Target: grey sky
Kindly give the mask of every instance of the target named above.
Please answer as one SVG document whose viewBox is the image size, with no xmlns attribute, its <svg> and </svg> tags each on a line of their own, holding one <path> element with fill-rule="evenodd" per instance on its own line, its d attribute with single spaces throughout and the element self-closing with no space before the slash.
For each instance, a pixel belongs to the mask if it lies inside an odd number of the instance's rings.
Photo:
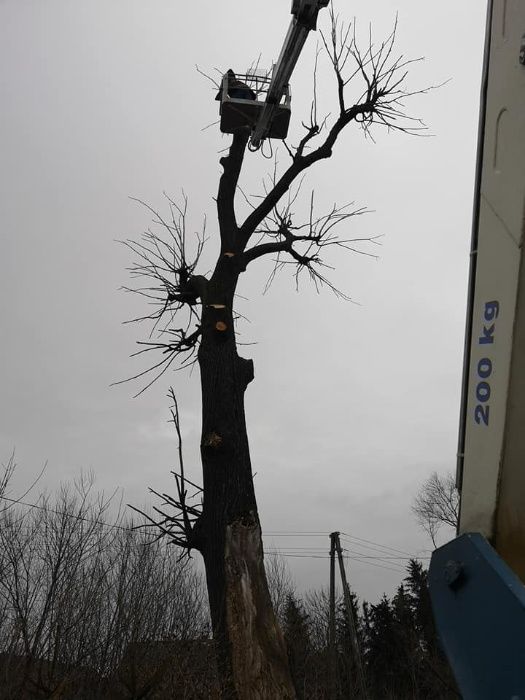
<svg viewBox="0 0 525 700">
<path fill-rule="evenodd" d="M 167 388 L 172 382 L 181 400 L 187 459 L 198 479 L 199 373 L 166 375 L 142 397 L 131 400 L 140 385 L 108 386 L 146 366 L 127 357 L 148 330 L 120 322 L 144 311 L 140 300 L 118 291 L 131 257 L 114 240 L 138 236 L 149 223 L 149 215 L 127 198 L 134 195 L 161 209 L 164 191 L 177 198 L 183 187 L 189 198 L 193 231 L 208 214 L 209 259 L 216 250 L 214 197 L 220 171 L 218 152 L 229 144 L 215 126 L 201 130 L 218 118 L 213 88 L 194 68 L 243 70 L 262 53 L 261 66 L 276 58 L 289 21 L 289 0 L 183 3 L 172 0 L 3 0 L 0 4 L 0 200 L 1 242 L 0 455 L 3 461 L 16 446 L 20 481 L 28 481 L 47 458 L 46 484 L 51 488 L 85 468 L 93 469 L 101 489 L 123 488 L 126 502 L 145 503 L 147 486 L 168 489 L 175 444 L 168 418 Z M 327 292 L 319 296 L 306 283 L 296 295 L 292 279 L 283 274 L 265 297 L 261 295 L 270 267 L 262 260 L 242 280 L 240 310 L 252 322 L 240 324 L 245 355 L 254 357 L 256 377 L 246 396 L 249 429 L 263 529 L 271 531 L 345 532 L 416 554 L 431 546 L 412 521 L 410 503 L 418 484 L 432 471 L 454 470 L 457 432 L 479 90 L 486 4 L 473 1 L 426 3 L 411 0 L 340 3 L 339 11 L 357 24 L 365 40 L 370 22 L 378 39 L 388 32 L 399 12 L 398 50 L 409 57 L 427 57 L 412 69 L 408 85 L 417 88 L 452 80 L 443 88 L 407 102 L 409 113 L 424 118 L 434 138 L 417 138 L 377 132 L 374 144 L 355 128 L 344 135 L 333 158 L 309 173 L 304 192 L 304 212 L 313 185 L 320 208 L 353 200 L 375 212 L 350 224 L 351 235 L 383 234 L 379 260 L 349 254 L 337 256 L 334 278 L 358 304 L 344 303 Z M 292 142 L 308 112 L 315 38 L 311 37 L 292 81 Z M 351 580 L 359 594 L 372 600 L 398 583 L 402 574 L 351 560 Z M 326 560 L 290 557 L 291 568 L 302 588 L 327 583 Z M 271 162 L 250 154 L 243 185 L 255 193 Z M 267 547 L 328 547 L 328 538 L 266 538 Z M 323 61 L 319 70 L 321 109 L 332 110 L 332 77 Z"/>
</svg>

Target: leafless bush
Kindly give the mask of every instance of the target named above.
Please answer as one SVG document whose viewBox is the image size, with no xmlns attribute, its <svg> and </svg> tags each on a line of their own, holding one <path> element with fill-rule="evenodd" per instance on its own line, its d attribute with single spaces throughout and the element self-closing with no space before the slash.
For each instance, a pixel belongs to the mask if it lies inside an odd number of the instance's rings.
<svg viewBox="0 0 525 700">
<path fill-rule="evenodd" d="M 287 564 L 281 554 L 273 554 L 265 556 L 265 567 L 269 590 L 274 610 L 280 624 L 282 626 L 286 602 L 289 597 L 295 593 L 295 585 L 291 573 Z"/>
<path fill-rule="evenodd" d="M 18 504 L 0 515 L 0 648 L 1 698 L 47 697 L 60 690 L 60 697 L 103 697 L 105 687 L 119 678 L 117 671 L 129 646 L 160 641 L 197 639 L 207 636 L 208 625 L 200 576 L 189 566 L 178 563 L 168 546 L 132 529 L 120 511 L 111 519 L 112 501 L 93 491 L 93 479 L 83 477 L 72 486 L 64 486 L 54 499 L 43 495 L 32 509 Z M 82 695 L 78 685 L 88 674 L 93 695 Z M 122 684 L 122 697 L 136 697 L 126 693 Z"/>
</svg>

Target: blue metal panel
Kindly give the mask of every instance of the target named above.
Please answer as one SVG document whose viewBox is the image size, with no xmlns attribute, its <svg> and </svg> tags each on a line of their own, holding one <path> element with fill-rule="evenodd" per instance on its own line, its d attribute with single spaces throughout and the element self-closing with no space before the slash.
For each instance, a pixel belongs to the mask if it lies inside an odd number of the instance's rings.
<svg viewBox="0 0 525 700">
<path fill-rule="evenodd" d="M 429 583 L 433 609 L 439 635 L 464 700 L 525 700 L 525 587 L 513 572 L 503 561 L 483 536 L 476 532 L 460 536 L 433 553 L 429 571 Z"/>
</svg>

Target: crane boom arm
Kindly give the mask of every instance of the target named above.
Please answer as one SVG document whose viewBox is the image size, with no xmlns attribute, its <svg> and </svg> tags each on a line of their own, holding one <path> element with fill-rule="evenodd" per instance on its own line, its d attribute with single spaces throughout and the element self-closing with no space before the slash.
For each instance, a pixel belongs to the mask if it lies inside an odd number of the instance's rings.
<svg viewBox="0 0 525 700">
<path fill-rule="evenodd" d="M 315 30 L 319 11 L 328 5 L 329 0 L 293 0 L 291 13 L 293 17 L 277 62 L 274 67 L 273 73 L 264 108 L 252 134 L 251 143 L 254 148 L 258 148 L 266 136 L 276 107 L 280 102 L 308 35 L 311 30 Z"/>
</svg>

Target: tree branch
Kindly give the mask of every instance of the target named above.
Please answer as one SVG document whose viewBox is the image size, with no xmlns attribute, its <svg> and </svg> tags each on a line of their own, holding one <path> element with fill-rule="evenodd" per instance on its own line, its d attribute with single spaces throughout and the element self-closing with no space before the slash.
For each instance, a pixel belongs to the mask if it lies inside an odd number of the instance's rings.
<svg viewBox="0 0 525 700">
<path fill-rule="evenodd" d="M 223 253 L 228 251 L 235 247 L 235 236 L 237 232 L 237 225 L 234 206 L 235 194 L 250 133 L 249 128 L 241 128 L 234 134 L 227 157 L 221 158 L 220 163 L 224 169 L 220 179 L 217 200 L 217 206 L 222 248 Z"/>
<path fill-rule="evenodd" d="M 326 286 L 338 296 L 348 298 L 343 292 L 335 287 L 321 270 L 331 267 L 320 257 L 329 248 L 341 248 L 364 255 L 377 257 L 363 247 L 363 243 L 378 245 L 377 236 L 354 238 L 340 238 L 335 229 L 340 224 L 351 218 L 367 213 L 367 209 L 363 207 L 354 207 L 353 203 L 342 207 L 333 206 L 329 213 L 316 217 L 314 210 L 314 192 L 310 198 L 310 211 L 308 221 L 300 225 L 293 225 L 292 219 L 293 215 L 292 208 L 296 198 L 296 194 L 288 196 L 288 202 L 280 210 L 276 207 L 256 233 L 263 233 L 258 243 L 244 252 L 242 258 L 242 269 L 246 269 L 249 263 L 266 255 L 276 255 L 273 270 L 267 283 L 266 290 L 270 286 L 277 272 L 290 264 L 295 266 L 295 276 L 297 287 L 301 272 L 306 271 L 316 287 Z M 264 238 L 274 239 L 269 241 Z"/>
<path fill-rule="evenodd" d="M 122 287 L 126 291 L 136 293 L 146 298 L 154 310 L 128 322 L 153 321 L 149 337 L 163 337 L 162 341 L 139 342 L 143 347 L 134 356 L 156 349 L 161 350 L 163 357 L 160 361 L 131 377 L 113 383 L 120 384 L 157 372 L 154 377 L 136 396 L 142 393 L 167 371 L 177 357 L 182 356 L 181 368 L 193 363 L 201 334 L 198 314 L 195 308 L 199 302 L 206 303 L 208 284 L 206 277 L 194 274 L 205 244 L 206 218 L 201 235 L 197 233 L 192 256 L 187 239 L 187 199 L 183 193 L 183 204 L 179 205 L 165 194 L 169 204 L 170 217 L 163 217 L 149 205 L 135 199 L 154 214 L 153 224 L 157 227 L 148 229 L 138 241 L 128 240 L 121 242 L 134 254 L 135 259 L 128 269 L 132 278 L 140 280 L 145 286 Z M 164 237 L 158 233 L 158 226 L 164 233 Z M 164 341 L 166 335 L 170 338 Z"/>
<path fill-rule="evenodd" d="M 350 36 L 350 27 L 341 24 L 332 9 L 331 14 L 331 34 L 329 39 L 322 35 L 325 50 L 329 57 L 337 82 L 339 114 L 322 143 L 305 156 L 305 147 L 322 130 L 315 122 L 315 113 L 312 117 L 310 125 L 305 125 L 306 131 L 294 153 L 288 148 L 293 162 L 266 195 L 262 202 L 249 214 L 239 229 L 239 233 L 242 250 L 246 248 L 250 238 L 287 192 L 298 175 L 318 161 L 331 157 L 333 148 L 341 132 L 352 122 L 358 122 L 368 136 L 372 125 L 385 126 L 390 129 L 412 134 L 418 133 L 425 128 L 421 121 L 407 116 L 404 112 L 403 100 L 408 97 L 427 92 L 434 87 L 408 92 L 402 86 L 407 74 L 407 67 L 416 60 L 405 60 L 403 56 L 396 58 L 392 56 L 396 35 L 397 21 L 391 34 L 377 47 L 373 44 L 371 34 L 366 51 L 361 51 L 357 44 L 355 32 Z M 351 107 L 347 107 L 345 92 L 349 85 L 361 80 L 361 95 Z M 352 60 L 354 65 L 347 77 L 345 73 Z"/>
<path fill-rule="evenodd" d="M 298 176 L 305 170 L 320 160 L 331 157 L 333 147 L 342 130 L 359 116 L 371 111 L 373 104 L 367 102 L 355 105 L 339 117 L 333 125 L 323 143 L 317 148 L 306 156 L 296 153 L 293 163 L 285 172 L 266 196 L 259 206 L 250 213 L 240 228 L 239 233 L 243 249 L 245 248 L 251 236 L 264 219 L 268 216 L 288 190 Z M 312 133 L 311 135 L 307 134 L 307 141 L 302 146 L 316 134 Z"/>
<path fill-rule="evenodd" d="M 290 252 L 291 246 L 291 242 L 288 240 L 280 240 L 282 241 L 268 242 L 257 245 L 245 252 L 242 257 L 244 269 L 247 265 L 254 260 L 259 258 L 265 255 L 278 253 L 279 252 Z"/>
<path fill-rule="evenodd" d="M 162 518 L 157 520 L 135 507 L 129 506 L 134 510 L 139 513 L 146 519 L 147 523 L 137 526 L 137 528 L 152 527 L 158 529 L 159 533 L 156 539 L 167 537 L 171 542 L 184 550 L 180 557 L 190 556 L 191 549 L 201 550 L 202 544 L 198 522 L 202 514 L 202 504 L 193 504 L 188 501 L 188 494 L 187 483 L 196 489 L 190 500 L 202 492 L 202 489 L 186 478 L 185 474 L 182 445 L 182 437 L 178 405 L 173 388 L 170 388 L 169 395 L 173 402 L 171 409 L 172 420 L 177 434 L 179 470 L 178 472 L 172 471 L 176 483 L 177 497 L 175 498 L 165 493 L 160 493 L 150 488 L 150 492 L 161 499 L 161 508 L 153 506 L 153 510 Z M 166 506 L 174 510 L 174 513 L 167 513 L 163 510 Z"/>
</svg>

